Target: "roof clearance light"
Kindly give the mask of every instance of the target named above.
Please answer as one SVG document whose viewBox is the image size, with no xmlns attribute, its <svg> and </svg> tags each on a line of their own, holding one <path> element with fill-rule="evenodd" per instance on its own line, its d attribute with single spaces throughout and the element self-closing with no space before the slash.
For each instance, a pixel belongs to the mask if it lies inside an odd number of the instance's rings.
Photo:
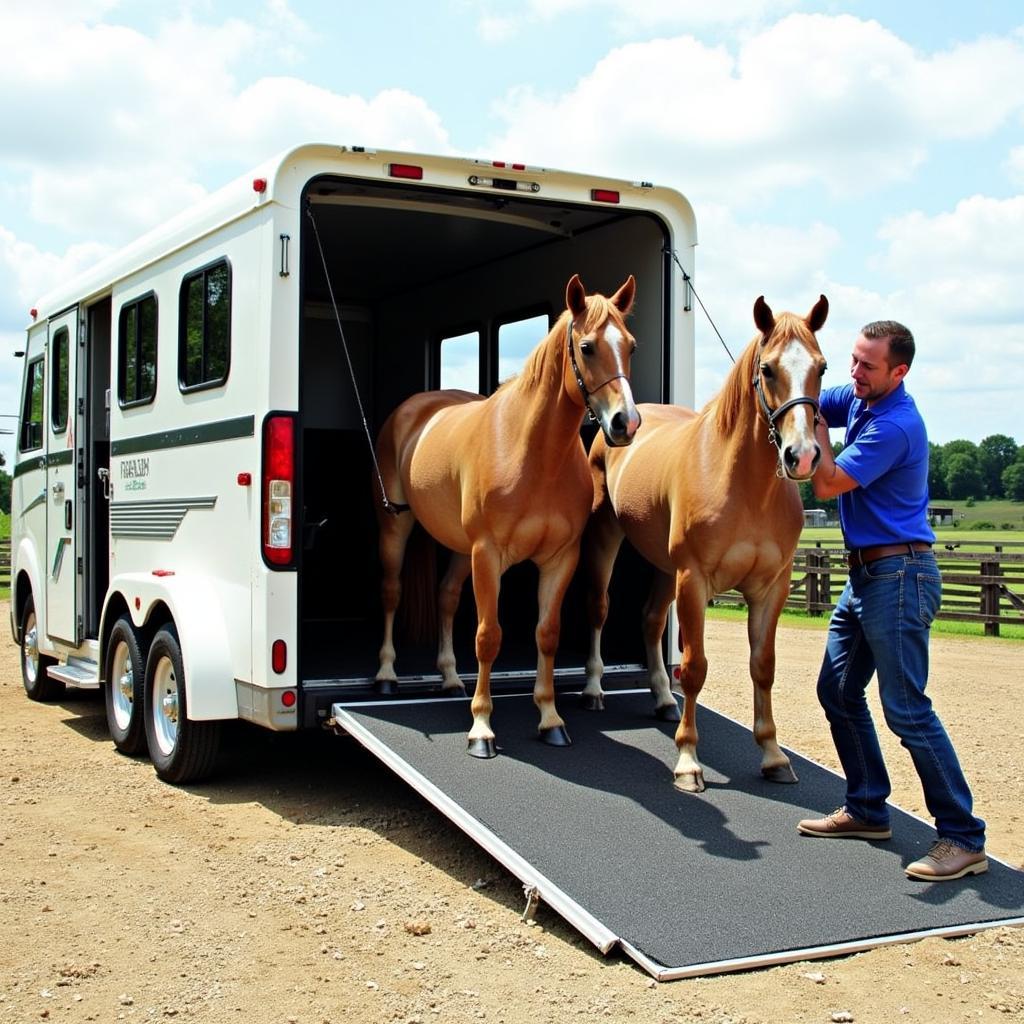
<svg viewBox="0 0 1024 1024">
<path fill-rule="evenodd" d="M 265 193 L 267 188 L 267 178 L 257 178 L 253 180 L 252 185 L 254 192 L 261 194 Z"/>
<path fill-rule="evenodd" d="M 617 190 L 601 189 L 591 189 L 591 200 L 595 202 L 599 202 L 617 204 L 620 202 L 620 194 Z"/>
<path fill-rule="evenodd" d="M 393 163 L 388 165 L 388 174 L 393 177 L 414 180 L 422 180 L 423 176 L 423 168 L 415 165 Z"/>
</svg>

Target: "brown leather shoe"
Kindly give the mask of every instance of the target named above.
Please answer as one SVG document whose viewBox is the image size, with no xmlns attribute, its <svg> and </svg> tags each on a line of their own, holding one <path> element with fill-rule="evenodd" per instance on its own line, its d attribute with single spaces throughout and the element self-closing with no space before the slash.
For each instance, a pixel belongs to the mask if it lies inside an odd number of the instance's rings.
<svg viewBox="0 0 1024 1024">
<path fill-rule="evenodd" d="M 925 881 L 942 881 L 958 879 L 970 874 L 980 874 L 988 871 L 988 862 L 984 850 L 975 852 L 969 851 L 948 840 L 935 841 L 925 857 L 908 865 L 905 871 L 908 877 Z"/>
<path fill-rule="evenodd" d="M 805 835 L 823 838 L 857 838 L 875 840 L 886 840 L 891 838 L 891 829 L 886 825 L 873 825 L 860 821 L 848 813 L 845 807 L 841 807 L 820 819 L 804 819 L 797 824 L 798 832 Z"/>
</svg>

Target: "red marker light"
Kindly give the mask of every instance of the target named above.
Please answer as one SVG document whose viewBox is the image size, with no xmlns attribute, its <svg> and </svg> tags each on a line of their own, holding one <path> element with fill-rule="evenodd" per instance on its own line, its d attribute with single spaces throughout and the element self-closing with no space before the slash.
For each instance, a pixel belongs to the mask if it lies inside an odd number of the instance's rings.
<svg viewBox="0 0 1024 1024">
<path fill-rule="evenodd" d="M 257 178 L 253 180 L 252 185 L 254 192 L 261 194 L 265 193 L 267 186 L 267 179 L 263 178 Z"/>
<path fill-rule="evenodd" d="M 591 189 L 591 197 L 592 201 L 598 202 L 618 204 L 620 201 L 620 194 L 618 191 L 605 189 Z"/>
<path fill-rule="evenodd" d="M 275 673 L 280 674 L 284 672 L 287 665 L 287 646 L 284 640 L 278 639 L 273 642 L 272 649 L 272 667 Z"/>
<path fill-rule="evenodd" d="M 388 172 L 390 176 L 398 178 L 413 180 L 421 180 L 423 177 L 423 171 L 422 167 L 414 165 L 393 163 L 388 165 Z"/>
<path fill-rule="evenodd" d="M 248 472 L 240 472 L 237 476 L 237 482 L 239 485 L 244 487 L 251 486 L 252 480 L 252 475 Z"/>
<path fill-rule="evenodd" d="M 287 690 L 281 693 L 281 702 L 284 707 L 290 708 L 295 706 L 297 699 L 295 691 L 291 690 Z"/>
</svg>

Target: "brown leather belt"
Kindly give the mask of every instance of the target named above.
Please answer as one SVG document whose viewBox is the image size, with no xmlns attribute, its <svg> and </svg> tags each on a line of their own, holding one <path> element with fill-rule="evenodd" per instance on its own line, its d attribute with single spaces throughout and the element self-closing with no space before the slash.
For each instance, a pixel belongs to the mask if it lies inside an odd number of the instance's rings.
<svg viewBox="0 0 1024 1024">
<path fill-rule="evenodd" d="M 900 544 L 882 545 L 849 550 L 847 554 L 847 563 L 850 568 L 862 566 L 882 558 L 899 555 L 909 555 L 915 552 L 929 551 L 933 546 L 926 542 L 905 542 Z"/>
</svg>

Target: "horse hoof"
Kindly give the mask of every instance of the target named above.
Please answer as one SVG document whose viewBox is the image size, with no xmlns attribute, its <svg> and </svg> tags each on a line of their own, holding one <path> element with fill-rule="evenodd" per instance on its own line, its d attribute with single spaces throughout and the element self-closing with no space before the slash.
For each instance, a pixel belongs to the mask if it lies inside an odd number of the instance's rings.
<svg viewBox="0 0 1024 1024">
<path fill-rule="evenodd" d="M 677 722 L 681 721 L 681 713 L 677 704 L 673 703 L 660 706 L 655 709 L 655 716 L 659 721 L 670 722 Z"/>
<path fill-rule="evenodd" d="M 580 706 L 584 709 L 590 711 L 600 711 L 604 710 L 603 694 L 595 695 L 582 692 L 580 698 Z"/>
<path fill-rule="evenodd" d="M 703 777 L 686 774 L 688 775 L 675 776 L 674 783 L 675 788 L 683 792 L 694 793 L 702 793 L 705 789 Z"/>
<path fill-rule="evenodd" d="M 547 745 L 559 747 L 567 747 L 573 744 L 564 726 L 557 726 L 547 729 L 543 729 L 539 731 L 539 738 Z"/>
<path fill-rule="evenodd" d="M 491 759 L 497 756 L 497 750 L 494 738 L 489 738 L 483 739 L 479 738 L 477 739 L 469 739 L 468 744 L 467 753 L 474 758 L 483 759 Z"/>
<path fill-rule="evenodd" d="M 779 765 L 769 768 L 763 768 L 761 771 L 763 778 L 769 782 L 781 784 L 797 784 L 798 778 L 790 765 Z"/>
<path fill-rule="evenodd" d="M 398 692 L 398 684 L 396 680 L 386 679 L 376 679 L 373 685 L 373 689 L 378 695 L 385 696 L 395 696 Z"/>
</svg>

